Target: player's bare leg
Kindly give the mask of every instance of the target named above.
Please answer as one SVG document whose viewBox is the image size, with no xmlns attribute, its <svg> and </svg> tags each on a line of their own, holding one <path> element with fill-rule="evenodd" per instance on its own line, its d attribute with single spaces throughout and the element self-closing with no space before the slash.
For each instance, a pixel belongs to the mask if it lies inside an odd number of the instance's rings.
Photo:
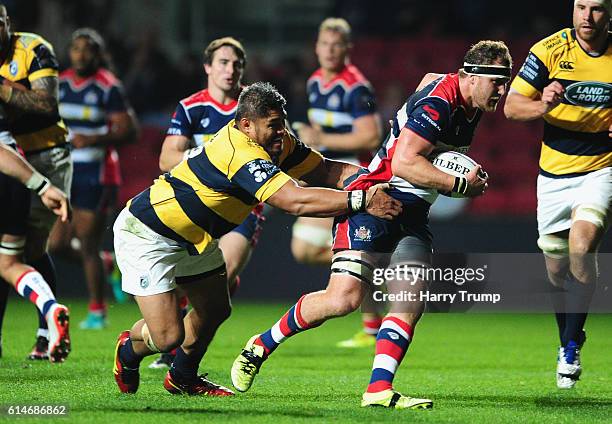
<svg viewBox="0 0 612 424">
<path fill-rule="evenodd" d="M 333 255 L 330 245 L 330 236 L 333 223 L 333 219 L 299 217 L 294 224 L 291 245 L 292 253 L 297 262 L 304 264 L 330 266 Z M 376 311 L 377 305 L 371 301 L 371 296 L 366 295 L 361 309 L 369 312 L 362 312 L 362 329 L 349 338 L 336 343 L 338 347 L 349 348 L 369 347 L 375 345 L 375 338 L 382 319 L 381 315 Z"/>
<path fill-rule="evenodd" d="M 73 219 L 75 234 L 81 243 L 80 253 L 89 293 L 89 306 L 87 319 L 79 324 L 82 329 L 100 329 L 106 326 L 106 307 L 104 291 L 106 278 L 103 263 L 100 255 L 100 251 L 106 220 L 106 214 L 84 209 L 80 209 L 75 208 Z"/>
<path fill-rule="evenodd" d="M 138 390 L 139 382 L 139 366 L 144 357 L 160 352 L 168 352 L 183 343 L 185 333 L 182 318 L 179 312 L 177 296 L 175 290 L 150 296 L 134 296 L 142 314 L 143 318 L 135 323 L 129 331 L 124 331 L 119 335 L 116 347 L 113 372 L 119 388 L 122 393 L 134 393 Z"/>
<path fill-rule="evenodd" d="M 21 258 L 25 242 L 24 236 L 5 235 L 0 237 L 0 277 L 12 285 L 21 296 L 29 300 L 34 304 L 45 321 L 48 332 L 48 359 L 52 362 L 63 362 L 70 352 L 69 321 L 69 311 L 64 305 L 58 304 L 49 286 L 41 274 L 35 269 L 21 262 Z"/>
<path fill-rule="evenodd" d="M 197 374 L 199 365 L 218 328 L 231 315 L 231 306 L 225 272 L 205 278 L 180 285 L 191 302 L 192 308 L 184 318 L 185 338 L 181 346 L 176 348 L 176 355 L 164 382 L 165 389 L 174 394 L 225 396 L 233 395 L 232 391 L 222 386 L 217 385 L 207 380 L 205 375 L 201 376 Z"/>
</svg>

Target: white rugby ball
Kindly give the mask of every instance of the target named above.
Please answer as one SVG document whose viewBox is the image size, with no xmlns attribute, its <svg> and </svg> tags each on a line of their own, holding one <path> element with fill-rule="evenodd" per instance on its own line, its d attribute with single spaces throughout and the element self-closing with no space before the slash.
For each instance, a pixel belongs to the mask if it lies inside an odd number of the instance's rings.
<svg viewBox="0 0 612 424">
<path fill-rule="evenodd" d="M 456 177 L 463 177 L 469 173 L 473 168 L 477 166 L 477 163 L 467 155 L 453 151 L 445 151 L 434 156 L 431 160 L 432 164 L 441 171 Z M 464 198 L 465 196 L 459 193 L 451 192 L 440 192 L 439 193 L 446 196 L 456 198 Z"/>
</svg>

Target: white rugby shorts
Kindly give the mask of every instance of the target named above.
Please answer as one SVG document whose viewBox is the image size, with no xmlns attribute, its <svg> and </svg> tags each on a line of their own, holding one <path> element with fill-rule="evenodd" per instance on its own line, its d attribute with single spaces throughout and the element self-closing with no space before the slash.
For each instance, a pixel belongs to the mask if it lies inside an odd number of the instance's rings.
<svg viewBox="0 0 612 424">
<path fill-rule="evenodd" d="M 190 256 L 187 250 L 175 241 L 160 235 L 148 227 L 135 217 L 126 208 L 121 211 L 113 227 L 114 235 L 114 245 L 117 264 L 122 274 L 122 291 L 137 296 L 150 296 L 170 291 L 176 289 L 176 278 L 194 276 L 213 271 L 224 266 L 224 261 L 222 253 L 218 246 L 218 239 L 211 242 L 202 254 L 195 256 Z"/>
<path fill-rule="evenodd" d="M 571 214 L 573 209 L 580 205 L 595 205 L 609 212 L 612 199 L 612 167 L 608 167 L 580 176 L 565 178 L 551 178 L 539 174 L 537 181 L 537 194 L 538 204 L 537 208 L 538 230 L 540 235 L 551 234 L 569 229 L 571 225 Z"/>
</svg>

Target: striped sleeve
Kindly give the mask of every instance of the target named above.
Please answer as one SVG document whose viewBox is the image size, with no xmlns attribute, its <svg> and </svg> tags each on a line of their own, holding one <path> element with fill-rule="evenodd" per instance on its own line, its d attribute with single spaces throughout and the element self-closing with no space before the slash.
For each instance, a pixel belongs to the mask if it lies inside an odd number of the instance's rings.
<svg viewBox="0 0 612 424">
<path fill-rule="evenodd" d="M 288 135 L 283 142 L 290 143 L 289 154 L 281 161 L 280 168 L 292 177 L 298 179 L 315 169 L 323 160 L 322 154 L 310 148 L 296 138 L 291 135 Z"/>
</svg>

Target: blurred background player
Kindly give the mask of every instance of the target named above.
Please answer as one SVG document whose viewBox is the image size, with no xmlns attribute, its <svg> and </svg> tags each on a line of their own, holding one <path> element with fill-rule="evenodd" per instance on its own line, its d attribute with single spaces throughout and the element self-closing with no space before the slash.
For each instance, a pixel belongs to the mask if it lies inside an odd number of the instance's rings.
<svg viewBox="0 0 612 424">
<path fill-rule="evenodd" d="M 173 115 L 163 144 L 159 162 L 160 169 L 166 173 L 187 157 L 191 151 L 205 144 L 222 128 L 233 119 L 236 111 L 238 97 L 242 89 L 242 79 L 246 63 L 246 54 L 241 42 L 231 37 L 224 37 L 212 41 L 204 50 L 204 70 L 207 77 L 207 88 L 197 92 L 180 101 Z M 220 238 L 219 246 L 225 259 L 231 295 L 235 292 L 239 284 L 239 274 L 245 267 L 257 242 L 264 219 L 262 212 L 262 205 L 258 205 L 242 224 Z M 164 353 L 149 366 L 153 368 L 168 368 L 173 361 L 173 353 Z M 182 299 L 182 307 L 186 313 L 187 301 Z"/>
<path fill-rule="evenodd" d="M 347 21 L 341 18 L 327 18 L 320 25 L 315 51 L 320 67 L 310 77 L 307 82 L 308 112 L 309 124 L 294 123 L 293 127 L 301 141 L 320 152 L 327 158 L 341 160 L 367 167 L 372 157 L 372 153 L 380 146 L 382 134 L 380 120 L 372 87 L 363 75 L 350 61 L 349 54 L 352 47 L 351 28 Z M 294 224 L 291 248 L 295 259 L 301 263 L 315 265 L 329 265 L 332 257 L 331 244 L 331 231 L 333 219 L 323 219 L 299 217 Z M 349 339 L 337 344 L 341 347 L 354 347 L 371 346 L 375 344 L 375 338 L 382 319 L 375 311 L 375 306 L 367 300 L 363 307 L 367 312 L 362 315 L 363 329 Z"/>
<path fill-rule="evenodd" d="M 513 82 L 504 110 L 507 118 L 522 121 L 544 118 L 544 133 L 540 158 L 540 170 L 537 182 L 539 247 L 544 254 L 549 279 L 555 289 L 552 295 L 561 346 L 557 361 L 557 387 L 564 389 L 573 388 L 581 373 L 580 350 L 587 337 L 583 329 L 598 276 L 597 253 L 601 241 L 607 229 L 612 195 L 612 107 L 610 96 L 612 89 L 612 46 L 610 32 L 611 0 L 575 0 L 573 11 L 573 29 L 566 28 L 536 43 L 531 49 L 521 70 Z"/>
<path fill-rule="evenodd" d="M 118 189 L 121 181 L 118 156 L 115 146 L 134 141 L 138 138 L 138 123 L 125 97 L 121 83 L 109 69 L 103 38 L 91 28 L 80 28 L 73 33 L 69 49 L 70 67 L 59 75 L 59 112 L 69 131 L 69 136 L 73 149 L 71 153 L 74 166 L 71 193 L 74 214 L 72 222 L 57 223 L 50 239 L 50 249 L 53 253 L 63 249 L 72 249 L 71 244 L 74 238 L 78 241 L 79 253 L 75 252 L 82 261 L 89 294 L 88 316 L 80 324 L 81 329 L 100 329 L 106 326 L 105 271 L 100 254 L 102 240 L 108 217 L 112 215 L 117 203 Z"/>
<path fill-rule="evenodd" d="M 70 210 L 69 202 L 65 194 L 51 184 L 49 180 L 32 168 L 17 152 L 17 146 L 9 131 L 4 107 L 0 107 L 0 202 L 3 206 L 0 213 L 0 277 L 14 287 L 18 294 L 34 304 L 46 321 L 49 335 L 48 358 L 52 363 L 63 362 L 70 352 L 69 321 L 69 309 L 55 301 L 55 297 L 46 281 L 38 271 L 22 262 L 26 239 L 27 223 L 30 210 L 30 194 L 28 188 L 41 198 L 42 203 L 65 221 L 69 220 Z"/>
<path fill-rule="evenodd" d="M 338 190 L 343 180 L 357 171 L 357 167 L 351 164 L 323 159 L 321 155 L 302 144 L 286 130 L 285 98 L 269 83 L 255 83 L 243 89 L 239 97 L 236 118 L 217 132 L 216 136 L 193 152 L 169 172 L 156 179 L 153 185 L 132 199 L 118 217 L 114 227 L 116 253 L 125 291 L 134 295 L 143 317 L 131 329 L 120 334 L 116 345 L 114 372 L 115 378 L 121 393 L 134 393 L 138 390 L 140 362 L 145 356 L 176 349 L 176 356 L 165 378 L 164 387 L 172 394 L 231 396 L 234 392 L 197 375 L 199 365 L 219 326 L 229 317 L 231 310 L 224 260 L 217 240 L 245 220 L 257 202 L 264 202 L 295 215 L 332 216 L 358 211 L 371 213 L 388 220 L 400 213 L 400 203 L 383 192 L 378 184 L 369 189 L 349 193 Z M 193 307 L 183 319 L 178 307 L 177 284 L 186 293 Z M 297 185 L 298 178 L 318 187 L 306 188 Z"/>
<path fill-rule="evenodd" d="M 417 268 L 431 265 L 432 237 L 429 227 L 429 208 L 440 192 L 459 193 L 470 198 L 482 195 L 487 186 L 487 177 L 481 177 L 479 165 L 463 177 L 454 177 L 435 168 L 429 158 L 435 153 L 446 150 L 467 151 L 483 112 L 494 112 L 511 76 L 511 57 L 504 42 L 482 41 L 470 48 L 458 73 L 442 75 L 412 95 L 396 114 L 390 135 L 368 167 L 354 176 L 346 190 L 367 189 L 378 183 L 390 183 L 389 195 L 403 202 L 403 213 L 390 222 L 361 213 L 336 217 L 334 223 L 334 252 L 329 283 L 326 289 L 304 295 L 273 327 L 251 338 L 232 366 L 231 375 L 234 386 L 241 392 L 248 390 L 261 366 L 282 342 L 298 333 L 318 326 L 329 319 L 345 315 L 357 309 L 373 284 L 374 268 L 404 266 Z M 417 300 L 392 303 L 390 313 L 385 316 L 376 339 L 376 350 L 370 382 L 362 398 L 361 406 L 379 406 L 398 409 L 430 409 L 433 405 L 432 400 L 414 398 L 400 394 L 392 388 L 394 376 L 412 340 L 415 327 L 426 306 L 417 293 L 426 290 L 426 281 L 416 279 L 412 281 L 387 281 L 388 292 L 394 294 L 410 291 Z M 435 76 L 428 74 L 428 80 Z"/>
<path fill-rule="evenodd" d="M 10 32 L 10 21 L 4 6 L 0 4 L 0 76 L 3 80 L 0 90 L 0 102 L 4 107 L 9 118 L 9 130 L 23 151 L 29 163 L 64 193 L 69 193 L 72 175 L 72 163 L 66 137 L 67 131 L 59 115 L 58 108 L 58 64 L 52 46 L 40 36 L 30 33 Z M 38 195 L 32 192 L 25 250 L 25 261 L 41 274 L 54 293 L 56 285 L 56 278 L 54 266 L 47 252 L 47 245 L 49 234 L 57 219 L 56 215 L 45 207 Z M 48 336 L 47 321 L 43 315 L 39 313 L 39 326 L 35 345 L 29 357 L 33 359 L 47 359 L 47 344 Z M 3 290 L 0 294 L 0 305 L 6 304 L 7 293 Z M 4 313 L 4 305 L 0 310 Z"/>
</svg>

